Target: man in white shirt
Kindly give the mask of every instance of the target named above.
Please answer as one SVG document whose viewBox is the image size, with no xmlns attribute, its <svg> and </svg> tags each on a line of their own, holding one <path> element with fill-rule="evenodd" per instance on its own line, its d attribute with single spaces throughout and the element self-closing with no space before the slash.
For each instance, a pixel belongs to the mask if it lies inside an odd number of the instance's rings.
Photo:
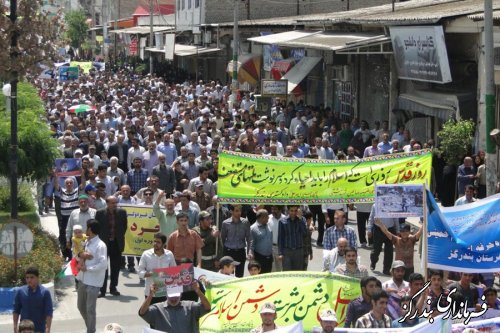
<svg viewBox="0 0 500 333">
<path fill-rule="evenodd" d="M 143 252 L 140 260 L 138 273 L 140 278 L 145 280 L 145 286 L 144 290 L 146 299 L 148 297 L 153 280 L 152 278 L 154 269 L 177 266 L 175 260 L 173 253 L 165 248 L 165 245 L 167 241 L 167 236 L 162 233 L 155 233 L 153 243 L 153 248 Z M 153 297 L 151 304 L 159 303 L 166 301 L 166 295 L 159 297 Z"/>
<path fill-rule="evenodd" d="M 347 238 L 342 237 L 337 240 L 337 246 L 331 250 L 324 250 L 323 257 L 323 271 L 326 272 L 328 271 L 334 273 L 337 266 L 341 264 L 345 264 L 345 251 L 349 244 Z"/>
<path fill-rule="evenodd" d="M 392 263 L 391 270 L 392 279 L 387 281 L 382 284 L 382 288 L 389 294 L 398 294 L 409 290 L 409 282 L 404 281 L 405 269 L 405 265 L 403 261 L 399 260 L 396 260 Z"/>
<path fill-rule="evenodd" d="M 280 206 L 271 206 L 271 215 L 269 216 L 268 225 L 272 231 L 273 237 L 273 248 L 272 246 L 273 254 L 273 265 L 272 272 L 282 272 L 282 264 L 281 260 L 278 260 L 279 255 L 278 248 L 278 233 L 279 223 L 280 219 L 285 218 L 285 215 L 283 215 Z"/>
<path fill-rule="evenodd" d="M 107 248 L 105 243 L 99 238 L 100 226 L 98 220 L 92 219 L 87 222 L 87 227 L 86 234 L 88 238 L 86 242 L 84 252 L 78 254 L 80 270 L 77 276 L 78 284 L 78 291 L 77 306 L 86 325 L 87 329 L 87 333 L 92 333 L 96 332 L 96 304 L 99 293 L 104 281 L 107 265 Z"/>
</svg>

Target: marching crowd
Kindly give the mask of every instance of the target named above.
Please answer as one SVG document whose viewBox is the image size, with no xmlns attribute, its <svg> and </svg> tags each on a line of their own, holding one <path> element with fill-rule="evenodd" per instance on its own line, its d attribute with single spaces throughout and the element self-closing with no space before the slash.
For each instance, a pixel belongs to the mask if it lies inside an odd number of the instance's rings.
<svg viewBox="0 0 500 333">
<path fill-rule="evenodd" d="M 355 119 L 341 119 L 338 113 L 328 107 L 289 103 L 276 98 L 270 115 L 261 115 L 256 111 L 252 93 L 246 93 L 236 104 L 231 103 L 230 90 L 218 81 L 171 83 L 153 76 L 142 76 L 124 70 L 114 73 L 92 71 L 88 74 L 81 74 L 78 81 L 33 80 L 46 106 L 48 123 L 54 138 L 60 142 L 61 157 L 81 161 L 78 176 L 60 177 L 52 169 L 47 178 L 38 180 L 39 215 L 44 215 L 53 206 L 58 219 L 61 254 L 66 259 L 77 258 L 79 272 L 77 276 L 78 307 L 89 333 L 96 332 L 96 299 L 107 295 L 118 296 L 120 269 L 127 269 L 145 280 L 145 298 L 138 314 L 153 328 L 167 332 L 198 332 L 198 318 L 211 309 L 203 291 L 209 282 L 205 278 L 193 283 L 190 295 L 173 292 L 163 297 L 154 296 L 158 287 L 151 280 L 153 269 L 188 263 L 207 270 L 243 278 L 246 267 L 251 275 L 280 271 L 306 270 L 313 257 L 312 246 L 324 248 L 324 270 L 360 279 L 362 295 L 348 305 L 345 327 L 374 328 L 404 327 L 416 325 L 419 319 L 398 321 L 411 303 L 421 309 L 436 309 L 439 295 L 455 288 L 454 298 L 467 301 L 471 307 L 480 306 L 479 285 L 483 287 L 488 307 L 499 308 L 493 283 L 495 278 L 465 273 L 444 275 L 438 271 L 429 273 L 431 285 L 424 293 L 416 295 L 426 282 L 420 273 L 415 273 L 413 262 L 414 246 L 421 236 L 422 228 L 414 228 L 398 219 L 376 219 L 373 204 L 344 205 L 334 204 L 283 207 L 279 206 L 217 205 L 218 154 L 224 150 L 263 155 L 318 159 L 354 159 L 435 147 L 433 141 L 418 142 L 403 125 L 391 133 L 388 121 L 377 121 L 371 130 L 367 121 Z M 43 287 L 37 284 L 38 270 L 31 268 L 26 271 L 27 286 L 16 295 L 14 314 L 14 332 L 24 332 L 18 319 L 32 319 L 35 332 L 50 332 L 52 313 Z M 145 251 L 140 258 L 123 257 L 128 219 L 122 205 L 151 205 L 161 229 L 154 236 L 153 248 Z M 468 157 L 458 171 L 459 204 L 473 201 L 477 189 L 480 198 L 484 193 L 484 155 L 479 154 L 474 160 Z M 276 306 L 267 302 L 260 309 L 262 324 L 251 332 L 264 332 L 275 329 Z M 335 311 L 324 308 L 319 317 L 322 332 L 333 332 L 337 323 Z M 369 273 L 376 268 L 383 248 L 382 272 L 391 277 L 383 283 Z M 358 247 L 371 248 L 369 268 L 359 264 Z M 357 232 L 347 225 L 347 212 L 355 209 L 357 213 Z M 71 112 L 71 107 L 87 106 L 84 112 Z M 318 234 L 315 244 L 310 236 L 316 229 Z M 33 310 L 43 304 L 42 310 Z"/>
</svg>

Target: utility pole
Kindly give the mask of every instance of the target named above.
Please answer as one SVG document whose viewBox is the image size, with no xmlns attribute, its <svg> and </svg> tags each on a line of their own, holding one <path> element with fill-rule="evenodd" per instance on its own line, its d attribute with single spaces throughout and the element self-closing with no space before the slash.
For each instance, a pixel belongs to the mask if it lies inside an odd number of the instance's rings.
<svg viewBox="0 0 500 333">
<path fill-rule="evenodd" d="M 485 130 L 486 140 L 486 176 L 487 194 L 488 196 L 494 194 L 497 180 L 497 170 L 496 145 L 490 136 L 490 132 L 496 127 L 495 110 L 495 89 L 494 74 L 493 29 L 492 6 L 492 0 L 484 0 L 484 55 L 485 59 L 484 63 L 485 69 L 485 100 L 486 126 Z"/>
<path fill-rule="evenodd" d="M 96 21 L 95 4 L 95 0 L 92 0 L 91 3 L 91 12 L 92 22 L 91 41 L 91 46 L 92 50 L 91 51 L 92 59 L 93 61 L 95 57 L 96 39 L 96 30 L 95 32 L 96 25 Z"/>
<path fill-rule="evenodd" d="M 17 164 L 18 160 L 17 153 L 18 144 L 17 131 L 17 93 L 18 73 L 15 71 L 11 73 L 11 93 L 10 97 L 11 107 L 11 134 L 10 157 L 10 188 L 11 212 L 10 219 L 18 219 L 18 203 L 17 196 L 18 198 L 17 177 Z M 19 55 L 17 48 L 17 38 L 18 40 L 17 32 L 14 30 L 11 34 L 11 41 L 10 58 L 13 64 L 15 63 Z M 17 18 L 17 0 L 10 0 L 10 19 L 13 26 L 15 25 Z"/>
<path fill-rule="evenodd" d="M 151 0 L 149 0 L 149 4 L 150 22 L 150 27 L 149 46 L 151 50 L 154 47 L 154 41 L 153 22 L 153 1 Z M 153 72 L 153 52 L 151 51 L 149 52 L 150 70 L 149 72 L 152 76 Z"/>
<path fill-rule="evenodd" d="M 104 63 L 108 62 L 109 44 L 107 43 L 108 39 L 108 29 L 107 24 L 109 19 L 108 14 L 108 4 L 107 0 L 102 0 L 102 13 L 101 18 L 102 16 L 103 36 L 103 43 Z"/>
<path fill-rule="evenodd" d="M 234 0 L 234 15 L 233 38 L 233 60 L 232 81 L 231 85 L 232 89 L 232 98 L 233 106 L 237 99 L 238 85 L 238 58 L 239 40 L 238 31 L 239 9 L 239 0 Z"/>
</svg>

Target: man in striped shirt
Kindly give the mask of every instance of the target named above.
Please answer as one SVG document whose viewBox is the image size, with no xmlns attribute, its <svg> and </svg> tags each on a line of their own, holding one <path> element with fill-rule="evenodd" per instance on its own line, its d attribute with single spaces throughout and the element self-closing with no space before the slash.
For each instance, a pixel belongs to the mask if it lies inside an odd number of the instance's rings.
<svg viewBox="0 0 500 333">
<path fill-rule="evenodd" d="M 298 206 L 290 206 L 288 210 L 288 217 L 282 218 L 279 223 L 278 232 L 278 241 L 279 255 L 278 260 L 281 260 L 283 264 L 283 271 L 303 270 L 304 252 L 304 237 L 307 233 L 307 229 L 305 221 L 297 216 Z"/>
<path fill-rule="evenodd" d="M 62 254 L 65 259 L 71 260 L 72 256 L 71 249 L 68 249 L 66 245 L 67 244 L 66 233 L 67 224 L 72 211 L 79 208 L 79 188 L 76 183 L 75 179 L 73 177 L 65 178 L 64 187 L 65 188 L 61 188 L 58 182 L 55 182 L 55 190 L 60 193 L 61 206 L 60 208 L 61 218 L 58 222 L 59 226 L 59 237 L 58 237 Z M 84 184 L 84 177 L 82 177 L 82 184 Z"/>
</svg>

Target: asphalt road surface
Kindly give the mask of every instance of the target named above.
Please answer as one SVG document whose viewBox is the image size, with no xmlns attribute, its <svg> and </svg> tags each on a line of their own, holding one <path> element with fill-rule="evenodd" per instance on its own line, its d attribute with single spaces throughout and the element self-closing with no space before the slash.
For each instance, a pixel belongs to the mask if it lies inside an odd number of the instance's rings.
<svg viewBox="0 0 500 333">
<path fill-rule="evenodd" d="M 140 333 L 147 324 L 138 316 L 138 310 L 144 299 L 144 287 L 140 282 L 137 274 L 122 270 L 119 279 L 118 289 L 121 293 L 120 297 L 107 294 L 105 298 L 97 299 L 97 332 L 102 331 L 105 325 L 112 322 L 118 323 L 124 327 L 127 333 Z M 68 277 L 59 282 L 56 286 L 57 307 L 55 307 L 51 333 L 65 333 L 72 332 L 81 333 L 86 332 L 85 326 L 76 306 L 77 302 L 77 295 L 72 278 Z M 321 271 L 322 265 L 323 249 L 315 247 L 317 232 L 313 232 L 313 259 L 309 264 L 308 271 Z M 43 227 L 57 236 L 58 232 L 57 220 L 52 210 L 49 215 L 42 216 L 41 221 Z M 3 313 L 0 317 L 0 332 L 13 332 L 12 321 L 12 315 Z M 369 268 L 369 257 L 370 249 L 358 248 L 358 254 L 361 259 L 361 263 Z M 391 278 L 382 274 L 382 253 L 376 268 L 372 274 L 377 277 L 383 282 Z M 416 272 L 422 272 L 421 263 L 418 253 L 418 243 L 415 247 L 414 263 Z M 356 212 L 349 212 L 349 220 L 348 225 L 356 231 Z"/>
</svg>

